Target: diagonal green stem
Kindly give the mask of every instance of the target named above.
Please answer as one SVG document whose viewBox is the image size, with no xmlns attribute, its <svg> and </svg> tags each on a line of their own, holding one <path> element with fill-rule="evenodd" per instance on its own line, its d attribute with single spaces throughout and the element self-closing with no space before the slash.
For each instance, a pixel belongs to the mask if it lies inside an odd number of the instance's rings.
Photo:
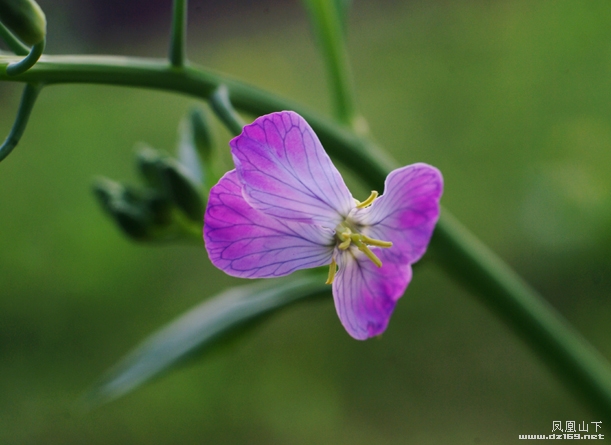
<svg viewBox="0 0 611 445">
<path fill-rule="evenodd" d="M 174 0 L 173 5 L 172 25 L 170 42 L 169 59 L 172 66 L 178 68 L 184 66 L 186 59 L 186 31 L 187 9 L 187 0 Z"/>
<path fill-rule="evenodd" d="M 607 361 L 549 305 L 529 287 L 499 258 L 458 223 L 447 211 L 443 210 L 430 250 L 444 269 L 472 289 L 485 304 L 525 340 L 528 344 L 588 406 L 606 420 L 611 421 L 611 369 Z M 388 172 L 397 165 L 369 143 L 346 129 L 297 104 L 224 76 L 205 70 L 188 67 L 180 71 L 169 68 L 166 62 L 135 59 L 68 56 L 47 56 L 25 73 L 11 78 L 0 69 L 0 80 L 32 82 L 44 82 L 48 84 L 69 83 L 94 83 L 151 88 L 180 93 L 208 100 L 220 85 L 225 85 L 230 92 L 233 105 L 240 110 L 258 115 L 291 108 L 299 113 L 310 123 L 329 152 L 354 171 L 374 189 L 380 190 Z M 14 57 L 0 56 L 0 68 L 7 63 L 13 61 Z"/>
<path fill-rule="evenodd" d="M 0 38 L 2 38 L 9 47 L 16 55 L 23 56 L 27 56 L 30 51 L 29 48 L 19 41 L 12 33 L 7 27 L 0 23 Z"/>
<path fill-rule="evenodd" d="M 210 99 L 210 105 L 217 116 L 232 134 L 234 137 L 240 134 L 245 124 L 241 117 L 237 113 L 233 107 L 229 95 L 229 91 L 225 85 L 221 85 L 212 95 Z"/>
</svg>

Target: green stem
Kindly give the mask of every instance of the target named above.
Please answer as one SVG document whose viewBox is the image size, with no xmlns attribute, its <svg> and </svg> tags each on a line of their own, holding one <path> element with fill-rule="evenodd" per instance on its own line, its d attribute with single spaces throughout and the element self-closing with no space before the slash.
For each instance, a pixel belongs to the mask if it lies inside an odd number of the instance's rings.
<svg viewBox="0 0 611 445">
<path fill-rule="evenodd" d="M 18 40 L 11 32 L 7 27 L 0 23 L 0 36 L 5 42 L 14 53 L 19 56 L 26 56 L 30 53 L 30 49 Z"/>
<path fill-rule="evenodd" d="M 25 130 L 29 118 L 34 105 L 39 93 L 42 88 L 41 84 L 26 84 L 22 96 L 20 104 L 15 121 L 8 136 L 4 142 L 0 147 L 0 161 L 7 157 L 17 145 Z"/>
<path fill-rule="evenodd" d="M 245 124 L 244 122 L 234 109 L 229 96 L 229 91 L 225 85 L 221 85 L 210 98 L 210 106 L 217 116 L 234 136 L 240 135 Z"/>
<path fill-rule="evenodd" d="M 187 9 L 187 0 L 174 0 L 173 5 L 173 10 L 171 36 L 169 55 L 170 64 L 174 67 L 177 68 L 184 66 L 186 59 L 186 31 Z"/>
<path fill-rule="evenodd" d="M 444 209 L 431 244 L 431 251 L 445 270 L 470 287 L 481 299 L 490 308 L 527 342 L 557 374 L 568 388 L 576 392 L 587 405 L 607 420 L 611 420 L 611 369 L 605 359 L 551 307 L 534 291 L 530 288 L 500 259 L 457 222 Z M 208 100 L 220 85 L 225 85 L 230 92 L 233 105 L 240 110 L 258 115 L 291 108 L 301 114 L 313 127 L 327 151 L 361 176 L 372 189 L 380 190 L 389 171 L 397 165 L 372 145 L 340 125 L 336 124 L 301 106 L 245 84 L 206 70 L 188 67 L 181 71 L 171 70 L 164 61 L 116 58 L 46 56 L 29 71 L 11 78 L 0 70 L 0 80 L 43 82 L 48 84 L 69 83 L 96 83 L 151 88 L 180 93 Z M 0 67 L 13 59 L 7 56 L 0 56 Z"/>
<path fill-rule="evenodd" d="M 611 420 L 611 368 L 605 358 L 593 347 L 546 301 L 529 286 L 495 254 L 482 243 L 450 214 L 444 211 L 430 247 L 435 255 L 435 260 L 453 277 L 475 293 L 483 303 L 504 321 L 535 351 L 543 358 L 571 390 L 596 412 L 607 420 Z"/>
<path fill-rule="evenodd" d="M 37 63 L 43 53 L 45 46 L 45 40 L 42 41 L 34 45 L 29 52 L 29 54 L 19 62 L 14 62 L 8 65 L 6 69 L 6 73 L 10 76 L 15 76 L 23 73 L 30 69 L 33 65 Z"/>
<path fill-rule="evenodd" d="M 303 0 L 310 17 L 318 43 L 323 55 L 328 74 L 331 92 L 333 96 L 335 116 L 341 122 L 355 128 L 358 122 L 349 62 L 345 45 L 342 21 L 336 2 L 327 0 Z"/>
</svg>

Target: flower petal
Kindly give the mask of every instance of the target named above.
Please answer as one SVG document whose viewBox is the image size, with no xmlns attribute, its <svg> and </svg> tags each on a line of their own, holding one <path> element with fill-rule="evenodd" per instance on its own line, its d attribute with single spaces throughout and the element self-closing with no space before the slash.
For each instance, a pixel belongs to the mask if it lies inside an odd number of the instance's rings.
<svg viewBox="0 0 611 445">
<path fill-rule="evenodd" d="M 333 293 L 336 309 L 341 322 L 349 334 L 355 339 L 362 340 L 384 333 L 398 299 L 402 296 L 411 279 L 412 273 L 411 265 L 404 262 L 396 262 L 388 249 L 373 248 L 376 254 L 382 261 L 383 265 L 379 268 L 361 252 L 352 247 L 337 256 L 337 260 L 339 268 L 333 283 Z"/>
<path fill-rule="evenodd" d="M 204 219 L 204 240 L 210 259 L 214 265 L 230 275 L 245 278 L 279 277 L 289 274 L 299 269 L 321 266 L 330 263 L 333 249 L 333 232 L 321 227 L 277 219 L 252 208 L 243 198 L 241 185 L 236 171 L 232 170 L 224 175 L 219 182 L 212 188 Z"/>
<path fill-rule="evenodd" d="M 363 209 L 358 209 L 354 212 L 353 220 L 358 223 L 364 225 L 363 233 L 372 238 L 392 242 L 394 246 L 387 250 L 397 257 L 397 261 L 404 261 L 411 264 L 419 260 L 425 252 L 440 214 L 439 201 L 443 191 L 443 179 L 439 170 L 427 164 L 419 163 L 397 169 L 391 172 L 386 179 L 384 194 L 373 202 L 370 207 Z"/>
<path fill-rule="evenodd" d="M 256 209 L 275 217 L 309 223 L 316 223 L 332 229 L 354 208 L 354 201 L 341 176 L 322 147 L 315 133 L 304 119 L 294 112 L 284 111 L 266 115 L 258 118 L 252 124 L 245 126 L 241 135 L 233 139 L 230 143 L 235 164 L 243 187 L 245 199 Z"/>
</svg>

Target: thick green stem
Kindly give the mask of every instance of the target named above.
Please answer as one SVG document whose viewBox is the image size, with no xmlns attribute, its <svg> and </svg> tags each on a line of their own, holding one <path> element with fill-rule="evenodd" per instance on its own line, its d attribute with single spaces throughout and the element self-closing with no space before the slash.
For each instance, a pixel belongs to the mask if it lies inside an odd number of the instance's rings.
<svg viewBox="0 0 611 445">
<path fill-rule="evenodd" d="M 173 5 L 173 14 L 170 44 L 169 57 L 170 62 L 173 67 L 178 68 L 184 66 L 186 59 L 186 31 L 187 9 L 187 0 L 174 0 Z"/>
<path fill-rule="evenodd" d="M 534 291 L 530 288 L 499 258 L 481 243 L 444 210 L 431 244 L 431 251 L 444 269 L 472 289 L 484 303 L 525 340 L 528 344 L 587 405 L 606 420 L 611 420 L 611 368 L 604 358 L 551 307 Z M 230 92 L 233 105 L 240 110 L 258 115 L 286 109 L 291 109 L 301 114 L 313 127 L 328 152 L 362 177 L 372 189 L 382 189 L 386 174 L 397 165 L 368 142 L 343 127 L 299 105 L 245 84 L 206 70 L 189 67 L 179 71 L 169 68 L 166 62 L 134 59 L 90 57 L 57 57 L 46 57 L 25 73 L 11 78 L 0 69 L 0 80 L 56 83 L 96 83 L 151 88 L 180 93 L 208 100 L 220 85 L 225 85 Z M 0 56 L 0 67 L 15 58 Z"/>
</svg>

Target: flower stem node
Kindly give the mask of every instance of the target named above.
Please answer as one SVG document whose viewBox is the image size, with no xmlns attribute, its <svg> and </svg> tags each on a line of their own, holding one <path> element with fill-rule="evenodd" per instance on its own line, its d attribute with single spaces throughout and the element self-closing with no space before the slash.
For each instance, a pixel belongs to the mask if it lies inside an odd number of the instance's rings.
<svg viewBox="0 0 611 445">
<path fill-rule="evenodd" d="M 337 313 L 344 327 L 352 337 L 362 340 L 379 335 L 385 330 L 395 306 L 411 279 L 411 265 L 420 259 L 425 252 L 438 218 L 443 183 L 440 171 L 426 164 L 415 164 L 392 171 L 386 179 L 383 196 L 374 191 L 364 202 L 355 201 L 312 129 L 304 119 L 294 112 L 284 111 L 259 117 L 230 142 L 236 169 L 226 173 L 211 190 L 204 218 L 204 237 L 207 251 L 213 264 L 230 275 L 245 278 L 269 278 L 287 275 L 299 269 L 330 266 L 326 283 L 331 284 Z"/>
</svg>

